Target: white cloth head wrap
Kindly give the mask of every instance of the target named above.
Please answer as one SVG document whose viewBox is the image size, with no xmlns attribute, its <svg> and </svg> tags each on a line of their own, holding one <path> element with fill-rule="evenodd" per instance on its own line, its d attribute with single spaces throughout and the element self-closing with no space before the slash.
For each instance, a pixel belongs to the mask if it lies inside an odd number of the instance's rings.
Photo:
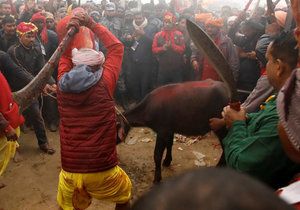
<svg viewBox="0 0 300 210">
<path fill-rule="evenodd" d="M 75 48 L 72 51 L 72 61 L 74 65 L 84 64 L 90 66 L 94 66 L 101 65 L 104 63 L 105 59 L 104 55 L 101 51 L 99 52 L 89 48 L 82 48 L 78 50 L 79 49 Z"/>
</svg>

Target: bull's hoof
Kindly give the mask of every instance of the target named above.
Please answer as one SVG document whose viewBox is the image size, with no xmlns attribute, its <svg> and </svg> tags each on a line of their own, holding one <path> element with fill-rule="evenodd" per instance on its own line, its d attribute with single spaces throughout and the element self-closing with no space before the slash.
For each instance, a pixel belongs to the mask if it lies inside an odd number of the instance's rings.
<svg viewBox="0 0 300 210">
<path fill-rule="evenodd" d="M 161 175 L 155 175 L 154 177 L 153 184 L 159 184 L 160 183 L 162 178 Z"/>
<path fill-rule="evenodd" d="M 155 185 L 157 185 L 161 183 L 161 180 L 155 180 L 154 178 L 153 183 Z"/>
<path fill-rule="evenodd" d="M 173 160 L 168 160 L 166 158 L 163 162 L 163 166 L 165 167 L 169 167 L 171 165 L 171 161 Z"/>
</svg>

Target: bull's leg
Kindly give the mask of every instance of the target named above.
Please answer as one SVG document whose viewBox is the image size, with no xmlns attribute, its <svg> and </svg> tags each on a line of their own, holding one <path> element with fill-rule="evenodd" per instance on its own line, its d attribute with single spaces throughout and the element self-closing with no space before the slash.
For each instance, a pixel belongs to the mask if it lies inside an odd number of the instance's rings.
<svg viewBox="0 0 300 210">
<path fill-rule="evenodd" d="M 155 168 L 154 183 L 159 183 L 161 180 L 161 164 L 163 153 L 165 149 L 166 146 L 164 137 L 165 136 L 160 133 L 157 133 L 157 135 L 155 147 L 154 154 Z"/>
<path fill-rule="evenodd" d="M 163 162 L 163 166 L 169 167 L 171 163 L 172 159 L 172 149 L 173 143 L 174 133 L 170 134 L 165 140 L 166 140 L 166 145 L 167 151 L 166 156 Z"/>
</svg>

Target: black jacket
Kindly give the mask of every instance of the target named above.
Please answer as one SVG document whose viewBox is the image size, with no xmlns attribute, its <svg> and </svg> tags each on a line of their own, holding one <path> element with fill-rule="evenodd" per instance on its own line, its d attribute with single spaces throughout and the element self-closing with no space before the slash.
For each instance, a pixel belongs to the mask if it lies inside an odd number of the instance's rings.
<svg viewBox="0 0 300 210">
<path fill-rule="evenodd" d="M 17 65 L 24 69 L 26 71 L 30 73 L 31 75 L 36 76 L 45 64 L 44 57 L 41 51 L 37 48 L 33 47 L 29 49 L 24 47 L 24 46 L 19 43 L 17 43 L 9 48 L 8 53 Z"/>
<path fill-rule="evenodd" d="M 9 37 L 6 37 L 4 33 L 3 33 L 0 38 L 0 50 L 6 52 L 7 52 L 7 51 L 10 47 L 18 42 L 18 39 L 16 35 L 13 36 L 8 38 Z"/>
<path fill-rule="evenodd" d="M 20 89 L 27 85 L 33 78 L 34 77 L 30 74 L 29 74 L 17 65 L 14 62 L 6 52 L 0 51 L 0 70 L 7 80 L 13 92 Z"/>
</svg>

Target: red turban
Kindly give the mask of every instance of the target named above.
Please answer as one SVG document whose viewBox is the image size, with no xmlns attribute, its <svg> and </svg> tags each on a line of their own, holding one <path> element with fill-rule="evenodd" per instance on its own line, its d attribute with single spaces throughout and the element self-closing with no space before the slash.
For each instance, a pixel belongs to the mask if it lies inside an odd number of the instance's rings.
<svg viewBox="0 0 300 210">
<path fill-rule="evenodd" d="M 176 18 L 174 14 L 170 12 L 166 12 L 164 15 L 164 16 L 163 20 L 166 21 L 164 20 L 169 20 L 173 23 L 177 22 L 176 21 Z"/>
<path fill-rule="evenodd" d="M 224 24 L 224 22 L 222 18 L 213 18 L 215 17 L 208 19 L 205 23 L 205 25 L 210 25 L 220 28 L 222 28 Z"/>
<path fill-rule="evenodd" d="M 33 23 L 27 22 L 22 22 L 19 24 L 18 25 L 16 29 L 16 31 L 19 36 L 23 36 L 24 34 L 31 33 L 37 33 L 38 29 Z"/>
<path fill-rule="evenodd" d="M 213 17 L 212 13 L 198 13 L 200 14 L 195 14 L 195 18 L 196 22 L 198 22 L 205 23 L 207 20 L 212 18 Z"/>
<path fill-rule="evenodd" d="M 46 44 L 48 41 L 48 37 L 46 23 L 46 17 L 42 12 L 38 12 L 36 13 L 32 16 L 32 17 L 30 21 L 32 22 L 41 21 L 43 22 L 43 28 L 41 33 L 41 37 L 43 44 Z"/>
</svg>

